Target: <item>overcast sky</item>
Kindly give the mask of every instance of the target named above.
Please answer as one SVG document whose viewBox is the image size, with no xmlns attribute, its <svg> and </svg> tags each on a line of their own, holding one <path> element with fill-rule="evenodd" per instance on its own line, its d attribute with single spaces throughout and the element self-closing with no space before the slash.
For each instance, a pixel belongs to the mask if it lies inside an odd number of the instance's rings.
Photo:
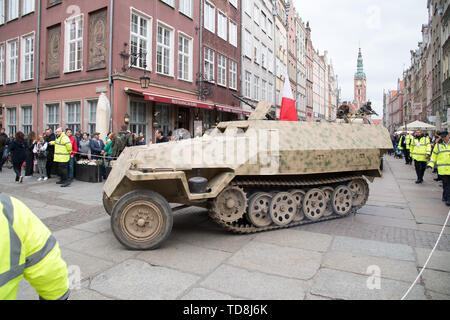
<svg viewBox="0 0 450 320">
<path fill-rule="evenodd" d="M 401 77 L 402 71 L 410 66 L 410 50 L 416 49 L 418 43 L 421 39 L 421 25 L 427 23 L 428 15 L 425 0 L 316 0 L 312 1 L 304 0 L 293 0 L 297 11 L 304 22 L 309 21 L 312 32 L 312 40 L 314 48 L 319 50 L 320 54 L 327 50 L 335 71 L 338 75 L 341 92 L 341 101 L 354 99 L 353 80 L 356 70 L 359 41 L 361 46 L 367 80 L 367 99 L 372 100 L 372 106 L 382 118 L 383 98 L 383 89 L 396 89 L 397 83 L 397 78 Z"/>
</svg>

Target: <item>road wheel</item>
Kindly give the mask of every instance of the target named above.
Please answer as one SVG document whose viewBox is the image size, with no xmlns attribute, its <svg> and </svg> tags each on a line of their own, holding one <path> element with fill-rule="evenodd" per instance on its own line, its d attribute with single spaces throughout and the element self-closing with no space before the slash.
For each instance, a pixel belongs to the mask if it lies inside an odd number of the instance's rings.
<svg viewBox="0 0 450 320">
<path fill-rule="evenodd" d="M 111 218 L 111 224 L 112 230 L 119 242 L 129 249 L 144 250 L 155 249 L 168 237 L 171 231 L 173 223 L 173 219 L 171 207 L 164 197 L 155 192 L 147 190 L 136 190 L 128 193 L 121 197 L 113 207 Z"/>
<path fill-rule="evenodd" d="M 104 208 L 108 215 L 111 215 L 114 205 L 114 202 L 108 198 L 104 192 L 103 193 L 103 204 Z"/>
</svg>

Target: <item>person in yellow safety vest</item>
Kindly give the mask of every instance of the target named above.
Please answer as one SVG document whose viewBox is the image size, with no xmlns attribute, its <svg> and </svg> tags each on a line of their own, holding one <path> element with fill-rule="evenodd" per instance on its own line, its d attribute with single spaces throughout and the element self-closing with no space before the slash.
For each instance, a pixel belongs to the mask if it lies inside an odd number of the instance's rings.
<svg viewBox="0 0 450 320">
<path fill-rule="evenodd" d="M 415 133 L 415 136 L 411 143 L 411 150 L 410 148 L 412 158 L 414 159 L 417 178 L 416 184 L 423 183 L 423 177 L 426 169 L 427 163 L 430 157 L 431 153 L 431 144 L 430 140 L 428 136 L 424 136 L 421 130 L 417 130 Z"/>
<path fill-rule="evenodd" d="M 439 177 L 443 182 L 443 192 L 442 201 L 446 202 L 446 206 L 450 206 L 450 148 L 449 144 L 450 138 L 448 131 L 439 132 L 439 136 L 442 138 L 436 144 L 434 148 L 432 153 L 431 158 L 427 165 L 432 168 L 437 167 Z"/>
<path fill-rule="evenodd" d="M 411 154 L 411 145 L 412 141 L 414 138 L 411 134 L 407 133 L 405 140 L 406 139 L 405 145 L 406 143 L 406 148 L 408 152 L 407 153 L 408 155 L 407 164 L 412 165 L 412 159 L 413 161 Z"/>
<path fill-rule="evenodd" d="M 413 137 L 408 133 L 406 131 L 402 131 L 402 136 L 400 137 L 398 146 L 399 150 L 402 150 L 405 158 L 405 164 L 412 164 L 412 161 L 410 153 L 410 144 L 412 140 Z"/>
<path fill-rule="evenodd" d="M 24 203 L 17 199 L 0 193 L 0 300 L 15 300 L 19 285 L 23 277 L 33 286 L 41 298 L 47 300 L 66 300 L 70 293 L 68 285 L 68 272 L 66 263 L 62 260 L 58 243 L 50 231 L 31 211 Z"/>
<path fill-rule="evenodd" d="M 50 141 L 50 145 L 55 145 L 54 158 L 54 162 L 57 163 L 58 169 L 58 174 L 60 177 L 60 181 L 57 181 L 56 184 L 61 184 L 61 187 L 66 187 L 70 185 L 70 180 L 68 179 L 69 171 L 69 165 L 70 157 L 72 150 L 72 144 L 69 137 L 64 133 L 61 127 L 56 129 L 55 133 L 57 137 L 55 141 Z"/>
</svg>

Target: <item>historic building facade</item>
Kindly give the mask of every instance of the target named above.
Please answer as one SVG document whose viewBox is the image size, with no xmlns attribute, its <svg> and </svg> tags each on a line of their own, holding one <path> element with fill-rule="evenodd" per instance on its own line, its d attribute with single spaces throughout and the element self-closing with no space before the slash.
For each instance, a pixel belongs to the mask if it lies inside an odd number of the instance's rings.
<svg viewBox="0 0 450 320">
<path fill-rule="evenodd" d="M 363 65 L 363 60 L 361 51 L 360 47 L 359 50 L 357 62 L 357 72 L 355 73 L 354 80 L 354 103 L 356 104 L 357 108 L 358 109 L 363 106 L 366 101 L 366 95 L 367 89 L 366 76 L 364 72 Z"/>
</svg>

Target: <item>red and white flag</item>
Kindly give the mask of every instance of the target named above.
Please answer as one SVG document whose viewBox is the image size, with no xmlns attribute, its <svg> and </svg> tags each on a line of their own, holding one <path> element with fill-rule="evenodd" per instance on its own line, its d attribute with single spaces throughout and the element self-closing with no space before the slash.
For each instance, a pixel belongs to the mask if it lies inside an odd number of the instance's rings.
<svg viewBox="0 0 450 320">
<path fill-rule="evenodd" d="M 298 121 L 297 113 L 296 109 L 295 102 L 290 84 L 289 77 L 286 69 L 285 75 L 285 79 L 282 98 L 280 113 L 280 117 L 279 120 L 282 121 Z"/>
</svg>

